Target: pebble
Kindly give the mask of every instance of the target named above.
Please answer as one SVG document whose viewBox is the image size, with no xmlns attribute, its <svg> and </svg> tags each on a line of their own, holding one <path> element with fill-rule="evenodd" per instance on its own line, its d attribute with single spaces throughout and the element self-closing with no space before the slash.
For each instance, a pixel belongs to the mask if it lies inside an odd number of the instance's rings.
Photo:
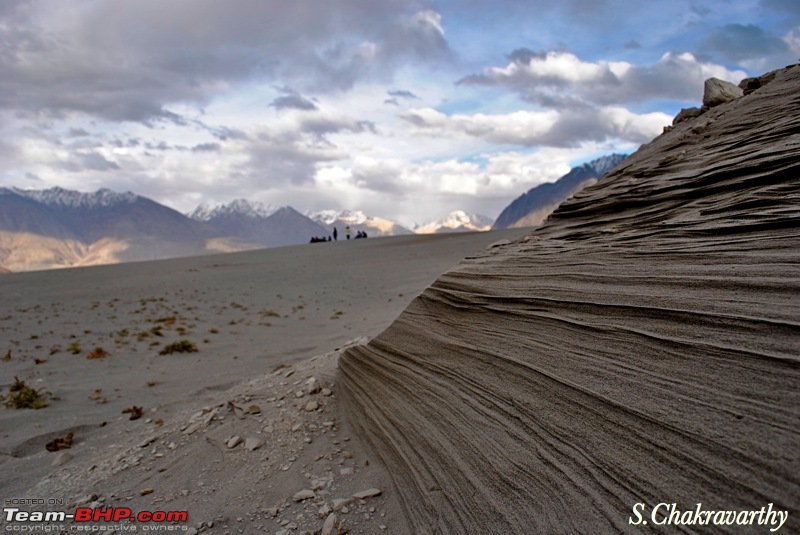
<svg viewBox="0 0 800 535">
<path fill-rule="evenodd" d="M 321 392 L 323 396 L 328 397 L 332 395 L 333 393 L 330 389 L 326 388 L 323 388 Z"/>
<path fill-rule="evenodd" d="M 237 435 L 233 435 L 235 436 L 230 437 L 226 443 L 227 447 L 230 449 L 234 448 L 239 445 L 242 441 L 241 437 Z"/>
<path fill-rule="evenodd" d="M 338 519 L 334 513 L 330 513 L 327 517 L 324 523 L 322 528 L 321 535 L 335 535 L 339 533 L 340 529 L 340 523 Z"/>
<path fill-rule="evenodd" d="M 254 437 L 249 437 L 245 440 L 244 447 L 247 451 L 253 451 L 259 448 L 263 445 L 263 441 L 261 439 Z"/>
<path fill-rule="evenodd" d="M 336 511 L 346 506 L 353 502 L 353 498 L 349 498 L 345 499 L 334 499 L 333 502 L 333 510 Z"/>
<path fill-rule="evenodd" d="M 274 518 L 278 515 L 279 511 L 277 507 L 271 507 L 266 509 L 266 512 L 269 516 Z"/>
<path fill-rule="evenodd" d="M 376 488 L 372 488 L 353 494 L 353 498 L 358 499 L 364 499 L 374 497 L 381 495 L 382 491 Z"/>
<path fill-rule="evenodd" d="M 305 409 L 307 412 L 311 412 L 316 411 L 319 407 L 319 405 L 317 401 L 311 401 L 306 404 Z"/>
<path fill-rule="evenodd" d="M 340 469 L 340 475 L 344 476 L 351 475 L 355 472 L 354 471 L 352 467 L 347 467 Z"/>
<path fill-rule="evenodd" d="M 299 502 L 308 499 L 312 499 L 316 497 L 316 494 L 312 490 L 308 489 L 304 489 L 294 494 L 293 499 Z"/>
</svg>

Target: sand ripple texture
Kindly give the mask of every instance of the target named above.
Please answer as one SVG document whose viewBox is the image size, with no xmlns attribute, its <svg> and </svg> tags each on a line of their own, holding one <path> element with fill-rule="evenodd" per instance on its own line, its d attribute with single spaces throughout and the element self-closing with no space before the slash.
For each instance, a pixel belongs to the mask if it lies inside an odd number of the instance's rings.
<svg viewBox="0 0 800 535">
<path fill-rule="evenodd" d="M 681 509 L 758 510 L 769 503 L 790 513 L 784 532 L 800 532 L 800 68 L 783 69 L 774 82 L 737 101 L 713 109 L 692 122 L 682 124 L 643 147 L 606 178 L 566 203 L 542 226 L 523 239 L 470 258 L 437 280 L 385 331 L 367 345 L 350 349 L 338 364 L 354 419 L 394 475 L 415 533 L 578 533 L 663 532 L 628 525 L 634 503 L 677 503 Z M 675 526 L 665 532 L 768 532 L 768 527 Z"/>
</svg>

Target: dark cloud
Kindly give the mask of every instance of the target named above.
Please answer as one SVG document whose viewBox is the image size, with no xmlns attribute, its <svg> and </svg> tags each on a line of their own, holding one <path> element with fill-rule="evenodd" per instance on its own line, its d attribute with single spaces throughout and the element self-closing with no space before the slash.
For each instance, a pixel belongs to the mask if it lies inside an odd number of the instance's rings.
<svg viewBox="0 0 800 535">
<path fill-rule="evenodd" d="M 407 90 L 390 90 L 386 92 L 389 96 L 397 98 L 401 98 L 409 100 L 419 100 L 419 97 L 412 92 Z"/>
<path fill-rule="evenodd" d="M 199 144 L 192 147 L 191 152 L 217 152 L 221 150 L 221 145 L 218 143 L 202 143 L 204 144 Z"/>
<path fill-rule="evenodd" d="M 643 47 L 642 46 L 638 41 L 634 40 L 630 40 L 624 44 L 624 48 L 630 50 L 635 50 L 640 49 Z"/>
<path fill-rule="evenodd" d="M 0 108 L 48 113 L 60 119 L 71 113 L 83 113 L 113 121 L 135 121 L 150 124 L 163 120 L 180 124 L 187 119 L 169 110 L 169 103 L 182 102 L 204 105 L 233 82 L 254 81 L 289 83 L 301 90 L 334 91 L 350 88 L 363 78 L 388 77 L 395 68 L 408 62 L 434 62 L 448 59 L 451 54 L 435 13 L 425 9 L 425 3 L 406 0 L 338 0 L 320 3 L 315 0 L 299 0 L 289 3 L 278 0 L 240 0 L 233 5 L 215 0 L 179 0 L 165 4 L 159 0 L 116 2 L 51 3 L 44 0 L 16 1 L 3 0 L 0 18 Z M 276 107 L 310 107 L 309 101 L 286 94 L 275 102 Z M 57 27 L 50 24 L 54 19 L 61 22 Z"/>
<path fill-rule="evenodd" d="M 270 106 L 279 110 L 286 109 L 295 109 L 308 111 L 317 110 L 318 108 L 316 104 L 311 100 L 304 97 L 296 91 L 289 89 L 283 89 L 284 95 L 275 99 L 270 105 Z"/>
<path fill-rule="evenodd" d="M 789 18 L 785 21 L 791 25 L 797 24 L 800 19 L 800 3 L 795 0 L 761 0 L 761 5 L 766 8 L 782 14 Z"/>
<path fill-rule="evenodd" d="M 92 135 L 87 131 L 81 128 L 70 128 L 70 129 L 66 135 L 66 137 L 84 137 Z"/>
<path fill-rule="evenodd" d="M 736 62 L 757 58 L 785 53 L 789 51 L 787 43 L 781 39 L 754 25 L 729 24 L 712 31 L 704 41 L 702 49 L 707 53 L 714 53 L 727 59 Z"/>
</svg>

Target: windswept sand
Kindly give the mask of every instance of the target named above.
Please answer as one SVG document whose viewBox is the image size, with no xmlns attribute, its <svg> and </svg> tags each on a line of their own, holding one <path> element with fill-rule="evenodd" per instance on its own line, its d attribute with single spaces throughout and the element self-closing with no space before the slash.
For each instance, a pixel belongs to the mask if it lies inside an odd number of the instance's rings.
<svg viewBox="0 0 800 535">
<path fill-rule="evenodd" d="M 790 513 L 780 533 L 800 533 L 800 65 L 754 93 L 681 125 L 644 147 L 604 179 L 561 206 L 547 222 L 523 240 L 476 256 L 438 279 L 387 330 L 367 344 L 346 350 L 340 361 L 341 387 L 362 431 L 390 467 L 415 533 L 605 533 L 696 532 L 767 533 L 778 524 L 739 526 L 672 525 L 663 529 L 628 524 L 635 504 L 645 503 L 644 520 L 657 503 L 676 504 L 683 511 L 759 511 L 769 507 Z"/>
<path fill-rule="evenodd" d="M 190 528 L 211 533 L 276 533 L 285 528 L 296 534 L 320 529 L 335 501 L 375 486 L 382 495 L 348 504 L 335 515 L 351 533 L 410 533 L 398 505 L 398 495 L 379 463 L 350 430 L 338 400 L 337 349 L 376 335 L 387 327 L 418 293 L 458 261 L 500 239 L 521 237 L 523 230 L 485 233 L 398 237 L 311 245 L 195 258 L 7 275 L 0 278 L 0 330 L 2 343 L 0 387 L 5 395 L 16 376 L 58 398 L 39 411 L 0 408 L 0 498 L 64 499 L 67 513 L 77 504 L 188 512 Z M 166 345 L 185 339 L 197 344 L 199 353 L 158 355 Z M 75 434 L 72 449 L 48 453 L 44 445 L 71 432 Z M 144 416 L 132 422 L 122 410 L 134 406 L 143 407 Z M 303 489 L 313 490 L 316 497 L 296 503 L 292 496 Z M 99 346 L 109 354 L 103 359 L 86 359 Z M 226 443 L 236 435 L 243 441 L 231 449 Z M 319 391 L 306 383 L 312 376 L 319 382 Z M 70 458 L 60 467 L 51 464 Z"/>
</svg>

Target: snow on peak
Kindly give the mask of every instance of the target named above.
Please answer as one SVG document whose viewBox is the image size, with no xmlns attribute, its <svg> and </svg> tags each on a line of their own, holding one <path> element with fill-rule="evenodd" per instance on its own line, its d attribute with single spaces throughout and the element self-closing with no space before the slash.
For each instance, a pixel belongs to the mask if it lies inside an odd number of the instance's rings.
<svg viewBox="0 0 800 535">
<path fill-rule="evenodd" d="M 480 231 L 490 230 L 493 221 L 491 218 L 477 214 L 469 214 L 462 210 L 455 210 L 442 219 L 415 226 L 414 231 L 419 234 L 424 234 L 435 233 L 441 229 L 466 229 Z"/>
<path fill-rule="evenodd" d="M 271 205 L 265 205 L 258 201 L 249 201 L 245 199 L 237 199 L 228 203 L 202 204 L 196 208 L 193 212 L 186 214 L 192 219 L 200 221 L 208 221 L 217 217 L 228 215 L 242 215 L 255 218 L 264 218 L 268 217 L 276 212 L 278 208 Z"/>
<path fill-rule="evenodd" d="M 68 190 L 58 187 L 54 187 L 46 190 L 25 190 L 13 188 L 17 194 L 47 205 L 75 208 L 84 208 L 105 207 L 123 203 L 131 203 L 140 197 L 130 192 L 118 193 L 104 187 L 93 193 L 85 193 L 72 190 Z"/>
<path fill-rule="evenodd" d="M 618 165 L 627 158 L 627 155 L 617 154 L 611 154 L 599 158 L 585 164 L 583 165 L 594 170 L 598 177 L 602 177 Z"/>
<path fill-rule="evenodd" d="M 351 225 L 362 225 L 373 219 L 365 215 L 362 211 L 352 210 L 337 211 L 335 210 L 324 210 L 306 214 L 310 219 L 328 226 L 340 221 L 344 224 Z"/>
</svg>

